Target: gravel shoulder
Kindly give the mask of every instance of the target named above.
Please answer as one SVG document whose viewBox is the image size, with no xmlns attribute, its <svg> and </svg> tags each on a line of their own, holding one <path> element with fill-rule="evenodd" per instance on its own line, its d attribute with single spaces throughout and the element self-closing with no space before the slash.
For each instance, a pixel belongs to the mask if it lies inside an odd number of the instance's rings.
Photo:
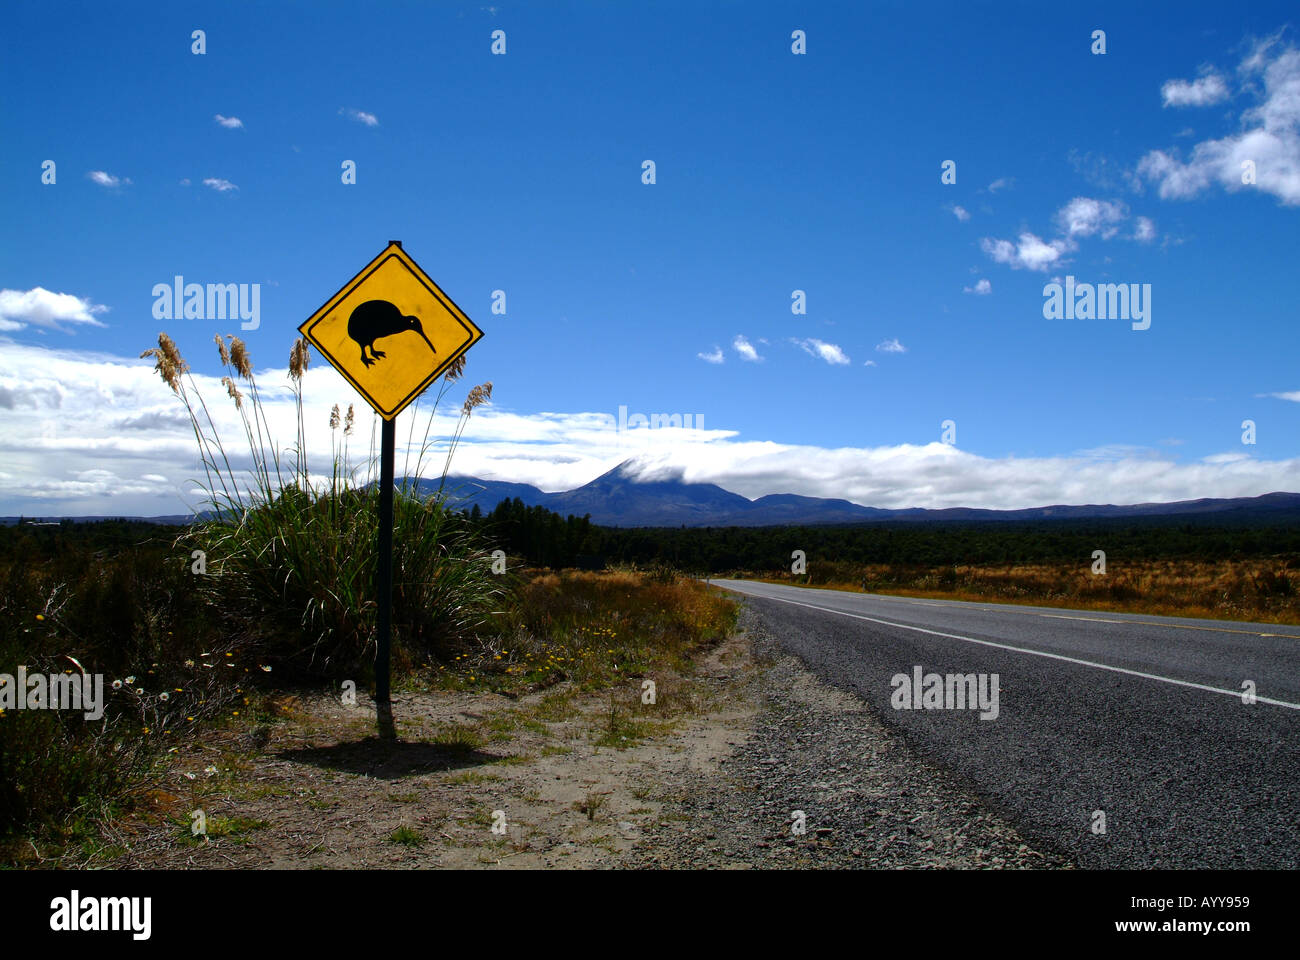
<svg viewBox="0 0 1300 960">
<path fill-rule="evenodd" d="M 1068 866 L 1066 858 L 1028 843 L 955 777 L 922 761 L 856 697 L 819 682 L 767 632 L 760 616 L 745 605 L 736 634 L 706 655 L 691 674 L 658 678 L 657 704 L 641 705 L 641 677 L 611 695 L 555 688 L 515 700 L 497 695 L 441 692 L 394 697 L 397 742 L 376 739 L 374 708 L 364 698 L 347 707 L 331 697 L 292 696 L 280 703 L 282 721 L 250 734 L 244 729 L 210 737 L 177 753 L 143 814 L 114 827 L 118 856 L 107 866 L 156 869 L 557 868 L 1044 868 Z M 195 837 L 190 828 L 194 810 L 202 810 L 209 835 Z"/>
<path fill-rule="evenodd" d="M 711 770 L 673 781 L 658 827 L 623 861 L 623 865 L 675 868 L 1069 868 L 1067 858 L 1024 840 L 1010 824 L 988 809 L 956 777 L 919 759 L 899 736 L 885 727 L 858 698 L 824 684 L 784 651 L 751 608 L 745 607 L 739 620 L 748 660 L 746 675 L 735 679 L 758 708 L 746 737 Z"/>
</svg>

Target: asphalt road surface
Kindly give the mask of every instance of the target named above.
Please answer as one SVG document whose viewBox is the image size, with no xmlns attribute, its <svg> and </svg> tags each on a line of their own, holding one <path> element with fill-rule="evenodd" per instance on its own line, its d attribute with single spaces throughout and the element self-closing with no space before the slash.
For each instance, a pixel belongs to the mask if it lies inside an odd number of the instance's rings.
<svg viewBox="0 0 1300 960">
<path fill-rule="evenodd" d="M 926 759 L 956 773 L 1027 836 L 1070 855 L 1087 868 L 1297 868 L 1300 864 L 1300 627 L 895 597 L 729 580 L 711 580 L 714 585 L 744 594 L 782 644 L 829 684 L 857 693 Z M 987 704 L 997 675 L 997 716 L 989 709 L 937 708 L 938 687 L 927 674 L 984 675 Z M 1254 683 L 1254 703 L 1244 703 L 1245 682 Z M 920 710 L 906 704 L 918 690 Z"/>
</svg>

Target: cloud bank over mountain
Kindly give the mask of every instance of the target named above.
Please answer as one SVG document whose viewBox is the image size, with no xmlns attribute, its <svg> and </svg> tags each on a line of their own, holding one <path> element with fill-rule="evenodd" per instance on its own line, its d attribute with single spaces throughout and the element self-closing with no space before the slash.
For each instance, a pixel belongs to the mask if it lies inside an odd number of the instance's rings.
<svg viewBox="0 0 1300 960">
<path fill-rule="evenodd" d="M 638 479 L 712 483 L 751 499 L 777 493 L 841 499 L 876 508 L 965 507 L 1012 509 L 1059 503 L 1132 503 L 1246 496 L 1300 489 L 1300 459 L 1268 460 L 1253 456 L 1245 446 L 1193 460 L 1181 460 L 1170 447 L 1113 446 L 1039 457 L 989 456 L 927 439 L 889 445 L 828 447 L 744 436 L 723 426 L 618 429 L 617 411 L 510 411 L 501 401 L 475 411 L 452 467 L 457 474 L 528 483 L 548 491 L 573 490 L 631 458 Z M 193 480 L 201 476 L 192 429 L 182 406 L 145 360 L 0 342 L 0 514 L 172 514 L 199 505 L 201 494 Z M 378 431 L 378 420 L 360 405 L 352 388 L 334 370 L 317 362 L 303 380 L 309 462 L 327 477 L 332 445 L 344 439 L 328 427 L 332 405 L 358 403 L 357 429 L 347 444 L 352 462 L 363 465 Z M 296 434 L 295 406 L 285 367 L 257 369 L 257 377 L 272 434 L 287 444 Z M 237 470 L 248 466 L 240 419 L 217 376 L 194 375 Z M 413 474 L 429 412 L 426 405 L 398 420 L 397 471 Z M 428 428 L 430 437 L 450 437 L 471 379 L 456 385 Z M 445 450 L 437 445 L 424 462 L 423 475 L 441 474 Z M 498 383 L 497 398 L 509 397 Z"/>
</svg>

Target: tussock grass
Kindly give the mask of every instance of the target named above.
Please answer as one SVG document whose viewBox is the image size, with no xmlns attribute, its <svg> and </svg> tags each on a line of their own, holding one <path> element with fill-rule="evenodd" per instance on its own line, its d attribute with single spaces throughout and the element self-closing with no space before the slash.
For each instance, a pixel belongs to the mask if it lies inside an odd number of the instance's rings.
<svg viewBox="0 0 1300 960">
<path fill-rule="evenodd" d="M 21 862 L 13 847 L 43 846 L 36 856 L 58 858 L 147 790 L 169 752 L 191 742 L 206 723 L 248 727 L 248 749 L 263 749 L 280 718 L 296 715 L 297 699 L 282 684 L 371 677 L 376 606 L 373 594 L 378 505 L 376 450 L 355 464 L 349 450 L 354 411 L 330 416 L 333 457 L 326 474 L 310 471 L 300 383 L 309 358 L 305 341 L 294 342 L 288 371 L 298 413 L 294 438 L 282 447 L 273 435 L 247 348 L 236 337 L 216 338 L 227 401 L 235 405 L 248 450 L 229 450 L 176 345 L 164 333 L 148 355 L 187 411 L 199 455 L 207 513 L 171 542 L 147 536 L 102 552 L 45 530 L 45 552 L 34 552 L 32 534 L 0 535 L 0 664 L 53 674 L 77 665 L 121 683 L 109 694 L 105 720 L 95 725 L 69 714 L 12 711 L 0 717 L 0 839 L 4 861 Z M 539 710 L 519 715 L 519 727 L 540 733 L 544 722 L 576 715 L 574 699 L 595 690 L 611 690 L 612 716 L 599 735 L 620 747 L 661 727 L 670 711 L 639 702 L 641 678 L 651 677 L 670 691 L 673 675 L 689 673 L 696 654 L 727 636 L 737 613 L 732 601 L 666 568 L 604 573 L 539 570 L 513 576 L 492 575 L 489 543 L 441 497 L 419 497 L 415 488 L 394 491 L 394 676 L 401 684 L 498 691 L 511 697 L 554 686 Z M 452 725 L 435 730 L 433 742 L 465 756 L 481 749 L 492 730 Z M 399 474 L 420 477 L 436 408 L 463 365 L 443 380 L 420 442 L 408 441 L 414 457 Z M 491 396 L 491 383 L 471 389 L 446 448 L 442 482 L 471 412 Z M 265 823 L 208 818 L 209 837 L 240 838 Z M 204 551 L 207 569 L 201 575 L 190 567 L 193 551 Z M 528 763 L 531 757 L 509 754 L 499 764 Z M 237 764 L 226 757 L 222 777 L 234 777 Z M 283 688 L 276 698 L 265 695 L 273 680 Z"/>
<path fill-rule="evenodd" d="M 390 843 L 403 846 L 418 847 L 427 842 L 427 838 L 419 831 L 411 827 L 403 825 L 395 829 L 388 837 Z"/>
<path fill-rule="evenodd" d="M 348 451 L 355 411 L 330 416 L 332 460 L 325 475 L 309 470 L 301 381 L 309 360 L 306 340 L 294 341 L 289 358 L 289 385 L 297 402 L 295 436 L 282 445 L 271 430 L 248 348 L 236 337 L 215 337 L 227 401 L 235 406 L 247 450 L 234 452 L 219 434 L 212 411 L 175 343 L 164 333 L 145 354 L 186 410 L 199 455 L 205 514 L 171 543 L 124 522 L 78 533 L 72 526 L 0 532 L 0 672 L 62 673 L 74 667 L 105 675 L 107 707 L 102 723 L 86 722 L 80 713 L 0 711 L 0 860 L 55 859 L 142 793 L 167 749 L 207 721 L 267 722 L 277 718 L 254 688 L 272 679 L 339 677 L 363 682 L 372 675 L 378 502 L 376 450 L 356 464 Z M 489 552 L 443 497 L 419 498 L 414 489 L 400 489 L 394 494 L 394 669 L 423 665 L 479 633 L 505 598 L 507 582 L 491 573 Z M 420 439 L 412 417 L 403 476 L 418 476 L 437 442 L 429 436 L 437 406 L 465 366 L 460 360 L 443 380 Z M 472 411 L 491 397 L 491 383 L 471 389 L 446 447 L 443 481 Z M 191 566 L 195 550 L 206 554 L 206 571 Z M 266 741 L 265 728 L 253 730 L 251 742 Z M 105 540 L 113 549 L 92 549 Z"/>
<path fill-rule="evenodd" d="M 264 820 L 238 816 L 207 816 L 206 821 L 206 834 L 193 834 L 192 821 L 185 819 L 176 819 L 177 832 L 182 843 L 190 845 L 197 845 L 223 838 L 239 844 L 248 842 L 248 834 L 268 827 L 269 823 Z"/>
<path fill-rule="evenodd" d="M 474 728 L 455 724 L 450 724 L 430 738 L 429 742 L 433 744 L 444 748 L 458 755 L 468 756 L 484 746 L 483 736 Z"/>
<path fill-rule="evenodd" d="M 348 444 L 355 420 L 352 406 L 342 418 L 336 405 L 329 418 L 332 456 L 328 474 L 312 474 L 308 460 L 301 385 L 309 354 L 306 340 L 295 340 L 289 358 L 289 378 L 297 416 L 295 441 L 282 449 L 271 431 L 249 353 L 238 337 L 215 338 L 218 355 L 228 374 L 222 379 L 242 424 L 249 468 L 238 471 L 185 361 L 171 338 L 161 333 L 158 347 L 142 354 L 153 358 L 160 376 L 184 404 L 199 449 L 208 519 L 198 523 L 183 537 L 185 547 L 203 550 L 209 559 L 208 576 L 200 580 L 208 606 L 245 613 L 249 640 L 268 658 L 293 671 L 314 676 L 370 676 L 375 639 L 379 456 L 376 450 L 354 464 Z M 421 661 L 481 628 L 503 594 L 502 581 L 491 573 L 489 552 L 440 494 L 423 499 L 405 485 L 394 494 L 393 613 L 396 667 Z M 418 477 L 436 441 L 429 438 L 434 416 L 449 387 L 463 373 L 463 362 L 447 374 L 431 407 L 413 468 L 408 459 L 403 475 Z M 442 482 L 472 411 L 491 397 L 491 383 L 471 389 L 447 447 Z M 414 416 L 407 450 L 414 445 Z"/>
</svg>

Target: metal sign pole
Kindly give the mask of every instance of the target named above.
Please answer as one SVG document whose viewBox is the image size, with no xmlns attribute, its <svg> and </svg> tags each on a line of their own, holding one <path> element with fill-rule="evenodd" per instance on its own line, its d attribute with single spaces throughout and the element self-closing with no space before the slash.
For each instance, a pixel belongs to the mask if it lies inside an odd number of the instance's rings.
<svg viewBox="0 0 1300 960">
<path fill-rule="evenodd" d="M 382 419 L 380 486 L 375 589 L 376 597 L 375 701 L 381 737 L 393 737 L 390 679 L 395 430 L 395 418 L 484 335 L 481 331 L 403 249 L 401 241 L 390 241 L 386 248 L 299 327 L 300 333 L 351 383 Z"/>
<path fill-rule="evenodd" d="M 382 419 L 377 576 L 376 581 L 377 605 L 377 643 L 375 659 L 375 700 L 381 707 L 390 705 L 390 658 L 393 524 L 395 419 Z"/>
</svg>

